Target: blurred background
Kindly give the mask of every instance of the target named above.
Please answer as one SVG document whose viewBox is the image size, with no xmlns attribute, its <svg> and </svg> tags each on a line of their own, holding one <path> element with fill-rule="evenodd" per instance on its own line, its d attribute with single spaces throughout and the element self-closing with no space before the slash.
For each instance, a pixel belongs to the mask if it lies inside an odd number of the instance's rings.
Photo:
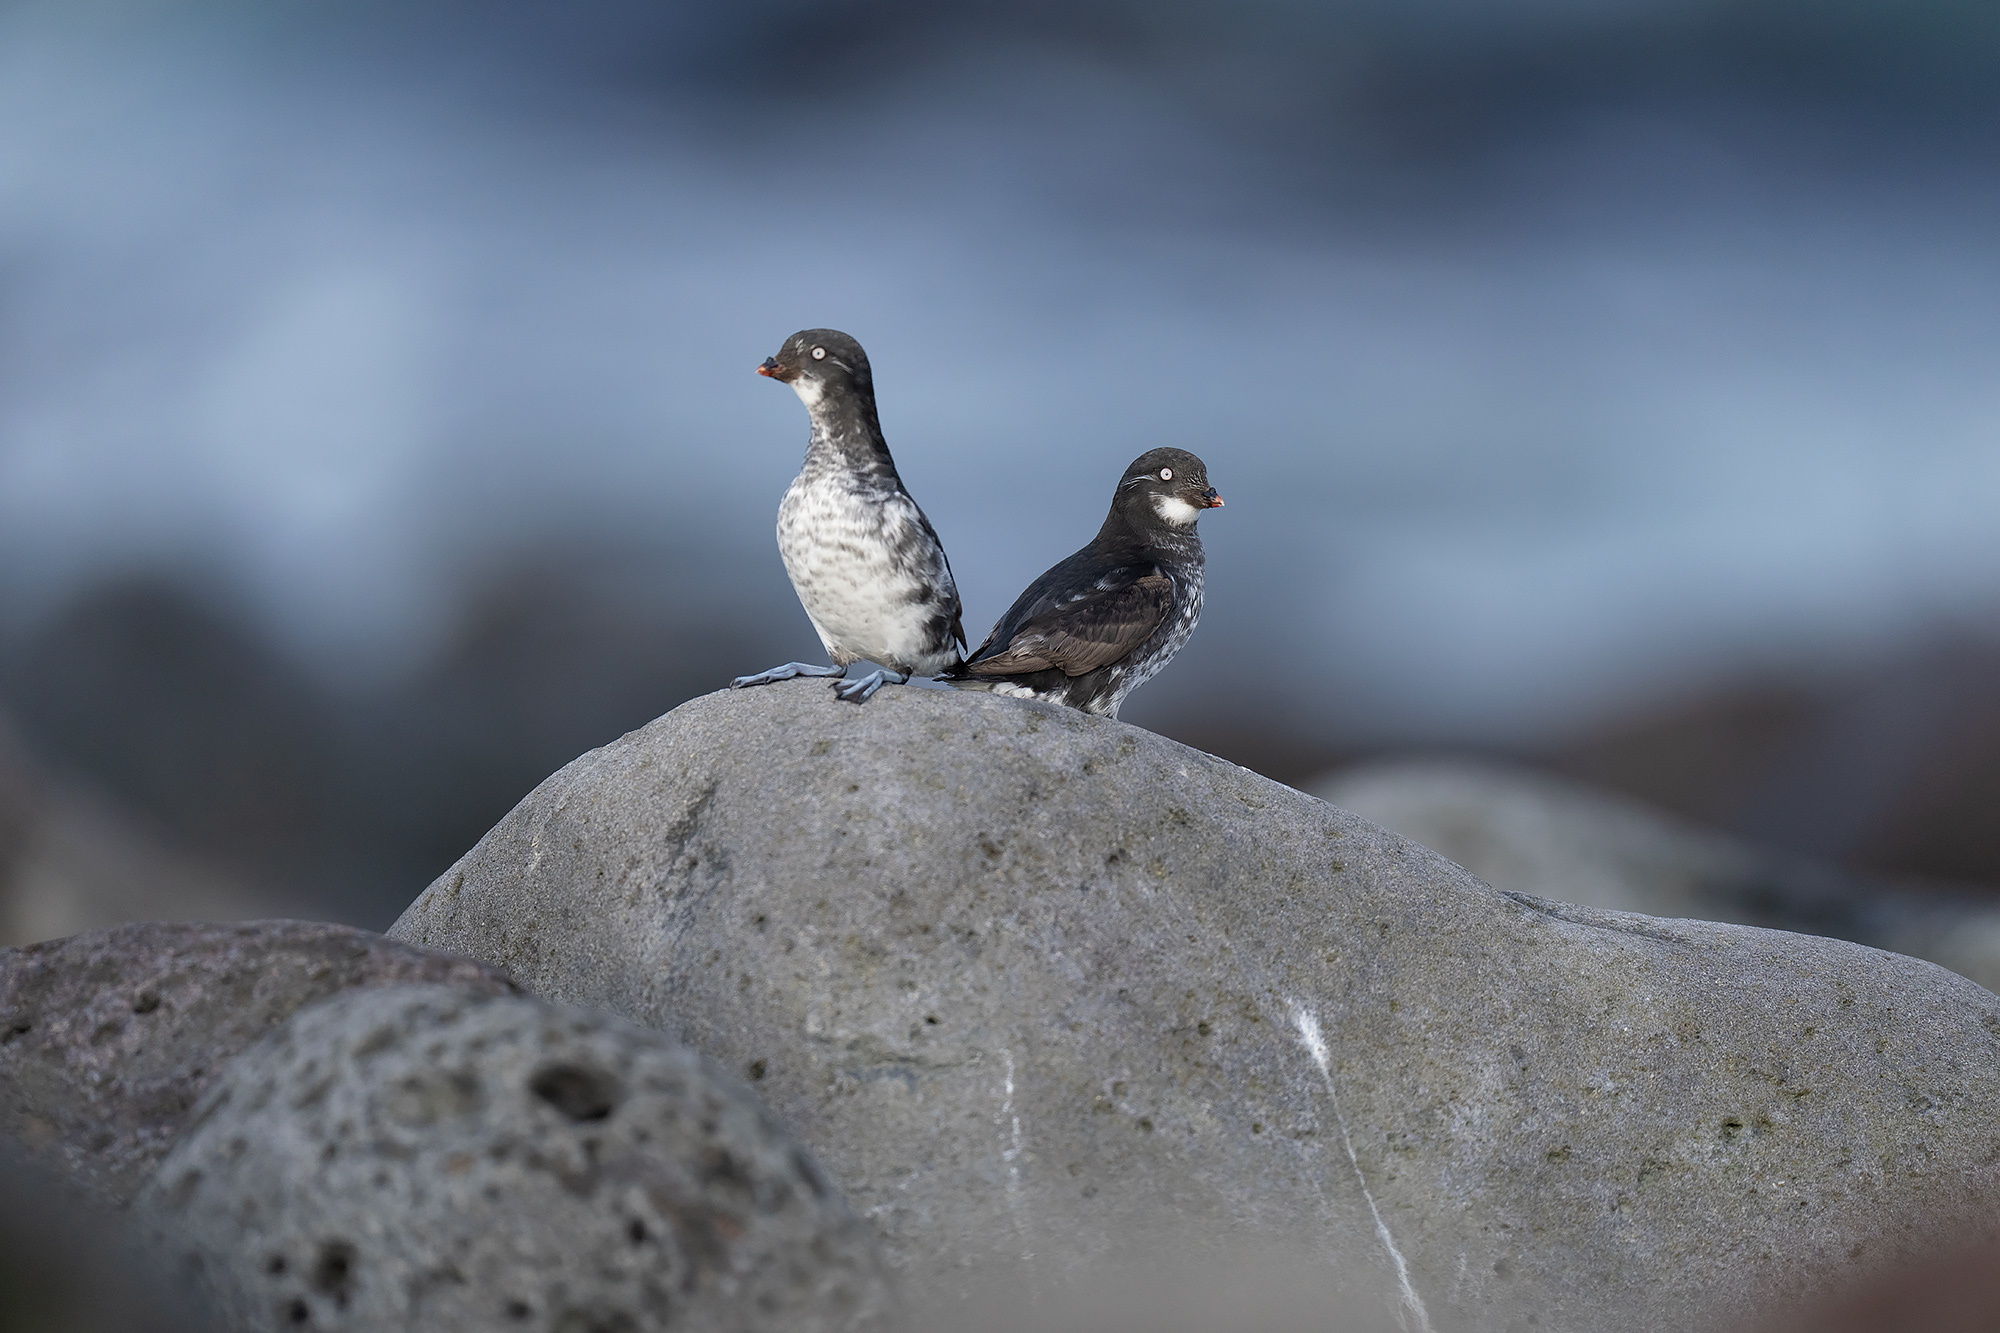
<svg viewBox="0 0 2000 1333">
<path fill-rule="evenodd" d="M 1228 6 L 1086 0 L 989 6 L 856 0 L 756 4 L 31 0 L 0 4 L 0 714 L 0 858 L 15 941 L 126 916 L 294 913 L 380 928 L 547 772 L 736 674 L 820 651 L 777 560 L 771 523 L 806 441 L 803 409 L 751 368 L 800 326 L 843 327 L 867 346 L 898 465 L 952 552 L 975 641 L 1033 575 L 1089 538 L 1128 459 L 1169 443 L 1201 453 L 1229 507 L 1204 519 L 1209 604 L 1190 648 L 1126 707 L 1126 719 L 1297 784 L 1371 755 L 1451 751 L 1502 757 L 1610 790 L 1760 848 L 1877 879 L 2000 882 L 2000 10 L 1959 0 L 1249 0 Z"/>
</svg>

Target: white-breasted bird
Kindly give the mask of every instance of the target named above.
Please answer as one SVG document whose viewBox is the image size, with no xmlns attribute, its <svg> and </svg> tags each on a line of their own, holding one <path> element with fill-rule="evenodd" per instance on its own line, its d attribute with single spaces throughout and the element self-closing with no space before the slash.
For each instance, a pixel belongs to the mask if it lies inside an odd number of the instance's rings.
<svg viewBox="0 0 2000 1333">
<path fill-rule="evenodd" d="M 965 643 L 959 596 L 941 543 L 925 515 L 902 484 L 879 425 L 868 358 L 856 339 L 834 329 L 808 329 L 795 334 L 757 372 L 790 385 L 808 409 L 811 435 L 802 468 L 782 498 L 777 523 L 778 548 L 794 588 L 833 664 L 830 668 L 796 662 L 732 681 L 740 689 L 798 676 L 840 676 L 854 662 L 874 662 L 879 669 L 833 686 L 837 697 L 862 704 L 885 683 L 901 683 L 913 675 L 934 676 L 960 664 Z"/>
</svg>

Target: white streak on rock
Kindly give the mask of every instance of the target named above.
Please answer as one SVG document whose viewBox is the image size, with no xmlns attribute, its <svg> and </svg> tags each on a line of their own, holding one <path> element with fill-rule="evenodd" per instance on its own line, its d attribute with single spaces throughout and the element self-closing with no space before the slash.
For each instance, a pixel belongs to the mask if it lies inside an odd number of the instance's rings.
<svg viewBox="0 0 2000 1333">
<path fill-rule="evenodd" d="M 1293 1020 L 1302 1043 L 1311 1055 L 1325 1082 L 1346 1153 L 1372 1216 L 1376 1232 L 1394 1265 L 1400 1289 L 1399 1327 L 1407 1331 L 1413 1329 L 1418 1333 L 1432 1333 L 1425 1307 L 1411 1280 L 1407 1264 L 1383 1218 L 1361 1170 L 1331 1072 L 1328 1053 L 1317 1015 L 1294 1001 L 1291 1006 Z"/>
<path fill-rule="evenodd" d="M 1020 1115 L 1014 1112 L 1015 1067 L 1010 1048 L 1001 1048 L 1004 1066 L 1004 1094 L 1000 1117 L 1009 1123 L 1011 1146 L 1000 1154 L 1008 1169 L 1007 1191 L 1009 1208 L 1024 1246 L 1021 1257 L 1032 1273 L 1033 1253 L 1026 1248 L 1028 1233 L 1020 1191 L 1020 1162 L 1024 1149 Z"/>
</svg>

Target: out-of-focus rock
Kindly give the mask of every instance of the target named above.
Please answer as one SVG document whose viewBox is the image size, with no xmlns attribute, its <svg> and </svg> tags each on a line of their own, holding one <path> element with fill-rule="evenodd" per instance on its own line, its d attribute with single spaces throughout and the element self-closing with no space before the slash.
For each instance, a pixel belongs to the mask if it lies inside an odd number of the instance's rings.
<svg viewBox="0 0 2000 1333">
<path fill-rule="evenodd" d="M 1598 908 L 1771 927 L 1845 939 L 1934 961 L 1991 989 L 2000 990 L 2000 908 L 1990 895 L 1889 883 L 1768 851 L 1691 826 L 1627 798 L 1519 767 L 1457 757 L 1380 760 L 1338 772 L 1308 786 L 1311 793 L 1440 853 L 1499 889 Z"/>
<path fill-rule="evenodd" d="M 209 1333 L 213 1324 L 129 1233 L 125 1220 L 60 1176 L 15 1158 L 9 1145 L 0 1142 L 0 1333 Z"/>
<path fill-rule="evenodd" d="M 17 949 L 0 949 L 0 1134 L 116 1206 L 127 1202 L 182 1131 L 187 1113 L 231 1058 L 260 1039 L 302 1007 L 353 988 L 438 983 L 489 994 L 516 993 L 512 982 L 497 968 L 337 925 L 274 921 L 233 924 L 149 923 L 117 927 Z"/>
<path fill-rule="evenodd" d="M 1409 1333 L 1414 1326 L 1372 1300 L 1329 1300 L 1324 1277 L 1327 1257 L 1305 1239 L 1291 1246 L 1272 1246 L 1267 1235 L 1259 1245 L 1204 1263 L 1155 1262 L 1079 1273 L 1072 1281 L 1050 1286 L 1018 1287 L 928 1326 L 958 1333 Z"/>
<path fill-rule="evenodd" d="M 2000 885 L 2000 737 L 2000 645 L 1989 633 L 1939 627 L 1855 666 L 1725 678 L 1699 690 L 1638 702 L 1630 712 L 1604 717 L 1545 752 L 1544 763 L 1572 778 L 1625 794 L 1702 825 L 1728 829 L 1748 841 L 1819 861 L 1860 867 L 1885 879 Z"/>
<path fill-rule="evenodd" d="M 1990 1333 L 2000 1321 L 2000 1238 L 1989 1234 L 1983 1237 L 1953 1237 L 1950 1243 L 1907 1255 L 1873 1279 L 1832 1295 L 1823 1295 L 1764 1324 L 1757 1333 Z"/>
<path fill-rule="evenodd" d="M 191 1268 L 233 1328 L 305 1327 L 376 1332 L 469 1333 L 494 1329 L 824 1333 L 891 1327 L 895 1303 L 870 1230 L 851 1213 L 804 1150 L 737 1081 L 657 1033 L 605 1015 L 427 987 L 349 993 L 308 1010 L 231 1065 L 134 1208 L 159 1245 Z"/>
<path fill-rule="evenodd" d="M 18 861 L 29 839 L 37 797 L 31 766 L 4 715 L 0 715 L 0 874 Z"/>
<path fill-rule="evenodd" d="M 100 798 L 55 781 L 37 769 L 0 716 L 0 946 L 29 944 L 133 920 L 231 920 L 269 914 L 272 904 L 235 875 L 174 850 Z"/>
<path fill-rule="evenodd" d="M 1311 1245 L 1323 1260 L 1329 1309 L 1356 1290 L 1415 1329 L 1687 1330 L 1718 1309 L 1746 1311 L 1871 1260 L 1884 1229 L 1912 1233 L 1950 1209 L 2000 1212 L 2000 999 L 1932 965 L 1828 939 L 1597 911 L 1494 890 L 1439 856 L 1329 805 L 1133 727 L 1029 701 L 893 688 L 859 710 L 806 683 L 707 696 L 576 762 L 543 784 L 408 910 L 392 934 L 502 963 L 534 994 L 627 1014 L 745 1071 L 882 1231 L 912 1299 L 930 1310 L 1003 1284 L 1022 1292 L 1134 1255 L 1213 1262 L 1235 1247 Z"/>
</svg>

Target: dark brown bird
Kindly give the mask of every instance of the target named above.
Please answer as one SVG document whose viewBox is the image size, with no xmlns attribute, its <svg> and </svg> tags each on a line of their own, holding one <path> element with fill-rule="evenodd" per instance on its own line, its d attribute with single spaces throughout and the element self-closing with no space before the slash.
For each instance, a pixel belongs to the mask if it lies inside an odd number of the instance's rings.
<svg viewBox="0 0 2000 1333">
<path fill-rule="evenodd" d="M 1204 556 L 1195 525 L 1201 510 L 1222 506 L 1201 459 L 1183 450 L 1162 447 L 1136 458 L 1120 479 L 1104 524 L 1090 544 L 1048 570 L 1024 591 L 976 651 L 962 664 L 941 676 L 956 687 L 1047 700 L 1113 718 L 1129 693 L 1164 668 L 1191 635 L 1202 607 Z"/>
</svg>

